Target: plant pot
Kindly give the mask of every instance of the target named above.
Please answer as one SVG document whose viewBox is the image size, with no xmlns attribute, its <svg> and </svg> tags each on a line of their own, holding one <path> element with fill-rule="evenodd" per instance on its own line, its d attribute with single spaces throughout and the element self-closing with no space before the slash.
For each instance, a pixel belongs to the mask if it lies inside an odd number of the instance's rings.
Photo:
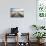
<svg viewBox="0 0 46 46">
<path fill-rule="evenodd" d="M 39 39 L 36 41 L 40 44 L 43 43 L 45 39 Z"/>
<path fill-rule="evenodd" d="M 40 39 L 37 39 L 37 43 L 40 43 Z"/>
<path fill-rule="evenodd" d="M 37 46 L 40 46 L 40 39 L 37 39 Z"/>
</svg>

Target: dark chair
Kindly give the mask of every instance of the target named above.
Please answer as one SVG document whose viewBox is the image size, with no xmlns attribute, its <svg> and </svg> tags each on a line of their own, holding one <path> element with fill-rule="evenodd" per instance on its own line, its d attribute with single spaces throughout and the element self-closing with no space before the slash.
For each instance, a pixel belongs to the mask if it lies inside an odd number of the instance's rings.
<svg viewBox="0 0 46 46">
<path fill-rule="evenodd" d="M 11 33 L 7 33 L 5 34 L 5 46 L 7 46 L 9 44 L 7 43 L 7 38 L 10 38 L 14 36 L 17 36 L 17 41 L 16 40 L 17 43 L 16 46 L 18 46 L 18 27 L 15 28 L 11 28 Z M 8 37 L 7 36 L 8 36 Z"/>
</svg>

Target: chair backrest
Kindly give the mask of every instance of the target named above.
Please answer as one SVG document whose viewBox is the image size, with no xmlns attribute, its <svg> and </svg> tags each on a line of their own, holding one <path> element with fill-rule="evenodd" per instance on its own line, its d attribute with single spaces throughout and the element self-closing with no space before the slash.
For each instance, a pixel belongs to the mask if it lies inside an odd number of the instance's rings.
<svg viewBox="0 0 46 46">
<path fill-rule="evenodd" d="M 19 33 L 18 32 L 18 27 L 14 28 L 11 28 L 11 34 Z"/>
</svg>

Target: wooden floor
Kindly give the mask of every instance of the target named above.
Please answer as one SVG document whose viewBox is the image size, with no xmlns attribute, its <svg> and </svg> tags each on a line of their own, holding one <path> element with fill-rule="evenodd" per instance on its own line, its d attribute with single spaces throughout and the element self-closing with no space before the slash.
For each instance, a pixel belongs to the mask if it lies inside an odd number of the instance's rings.
<svg viewBox="0 0 46 46">
<path fill-rule="evenodd" d="M 10 44 L 9 42 L 7 46 L 15 46 L 15 43 L 10 42 Z M 31 44 L 30 42 L 30 46 L 37 46 L 37 43 L 32 42 Z M 4 46 L 4 45 L 3 41 L 2 44 L 0 41 L 0 46 Z M 44 45 L 40 45 L 42 46 L 46 46 L 46 43 L 42 44 Z"/>
</svg>

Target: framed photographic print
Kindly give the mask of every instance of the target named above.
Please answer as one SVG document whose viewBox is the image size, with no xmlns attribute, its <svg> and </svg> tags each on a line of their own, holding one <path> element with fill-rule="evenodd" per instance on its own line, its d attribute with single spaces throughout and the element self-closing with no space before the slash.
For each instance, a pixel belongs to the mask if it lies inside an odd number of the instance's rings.
<svg viewBox="0 0 46 46">
<path fill-rule="evenodd" d="M 11 8 L 10 11 L 10 16 L 13 17 L 24 17 L 24 9 L 16 8 Z"/>
</svg>

